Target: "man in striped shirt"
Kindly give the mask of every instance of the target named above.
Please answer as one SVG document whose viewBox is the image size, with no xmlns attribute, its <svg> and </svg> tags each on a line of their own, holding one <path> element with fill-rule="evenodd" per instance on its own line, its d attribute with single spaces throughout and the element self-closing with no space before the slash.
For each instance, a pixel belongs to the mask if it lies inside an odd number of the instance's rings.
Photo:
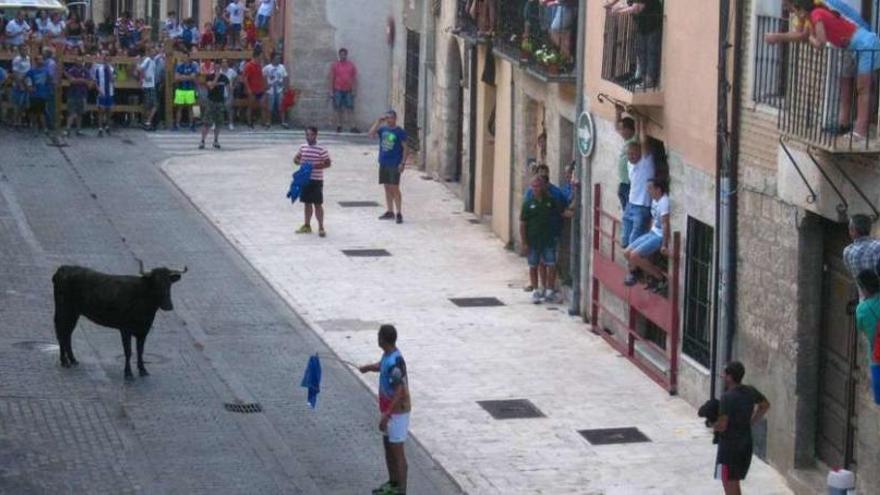
<svg viewBox="0 0 880 495">
<path fill-rule="evenodd" d="M 295 232 L 299 234 L 307 234 L 312 232 L 310 224 L 313 211 L 318 222 L 320 237 L 325 237 L 326 233 L 324 228 L 323 189 L 324 170 L 332 165 L 328 151 L 317 144 L 317 137 L 318 131 L 316 127 L 308 127 L 306 131 L 307 144 L 301 145 L 294 158 L 294 163 L 298 165 L 309 163 L 313 166 L 309 183 L 303 188 L 300 198 L 305 206 L 305 223 Z"/>
</svg>

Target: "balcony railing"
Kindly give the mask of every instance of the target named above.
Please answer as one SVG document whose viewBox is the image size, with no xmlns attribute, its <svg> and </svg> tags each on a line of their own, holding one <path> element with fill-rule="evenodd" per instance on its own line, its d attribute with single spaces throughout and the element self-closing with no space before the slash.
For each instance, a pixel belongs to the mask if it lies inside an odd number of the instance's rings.
<svg viewBox="0 0 880 495">
<path fill-rule="evenodd" d="M 603 79 L 622 87 L 631 92 L 649 92 L 659 90 L 662 58 L 663 16 L 647 14 L 616 14 L 608 11 L 605 18 L 602 69 Z"/>
<path fill-rule="evenodd" d="M 577 9 L 577 2 L 570 0 L 564 0 L 553 6 L 546 6 L 538 0 L 515 1 L 498 0 L 496 31 L 494 39 L 495 50 L 503 56 L 518 63 L 537 76 L 548 81 L 574 81 L 576 77 L 574 73 L 578 34 Z"/>
<path fill-rule="evenodd" d="M 481 42 L 488 41 L 491 34 L 492 29 L 479 29 L 493 26 L 494 21 L 491 19 L 484 19 L 481 23 L 477 23 L 481 15 L 489 16 L 491 13 L 474 8 L 478 6 L 475 0 L 457 0 L 456 7 L 456 25 L 453 33 L 476 42 Z M 488 2 L 492 2 L 495 0 L 482 0 Z"/>
<path fill-rule="evenodd" d="M 754 66 L 753 98 L 756 103 L 768 105 L 777 109 L 781 107 L 785 96 L 786 74 L 784 70 L 789 56 L 789 48 L 787 44 L 767 44 L 764 39 L 766 34 L 788 32 L 789 28 L 788 19 L 768 16 L 758 16 L 756 20 L 755 39 L 756 40 Z"/>
<path fill-rule="evenodd" d="M 779 112 L 778 129 L 785 135 L 830 152 L 843 153 L 880 153 L 880 139 L 877 135 L 878 99 L 878 86 L 872 83 L 870 76 L 857 77 L 858 66 L 868 66 L 880 60 L 880 50 L 844 50 L 831 47 L 817 49 L 805 43 L 789 45 L 788 58 L 781 60 L 784 82 L 784 100 Z M 858 92 L 859 78 L 865 87 L 865 92 Z"/>
</svg>

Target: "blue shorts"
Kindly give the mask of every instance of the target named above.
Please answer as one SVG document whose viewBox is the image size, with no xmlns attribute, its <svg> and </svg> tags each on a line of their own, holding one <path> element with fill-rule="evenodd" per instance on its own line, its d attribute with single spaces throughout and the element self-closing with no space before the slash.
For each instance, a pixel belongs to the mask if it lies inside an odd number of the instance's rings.
<svg viewBox="0 0 880 495">
<path fill-rule="evenodd" d="M 259 29 L 264 30 L 268 28 L 268 25 L 271 18 L 271 16 L 267 16 L 261 15 L 258 14 L 256 20 L 256 25 L 257 29 Z"/>
<path fill-rule="evenodd" d="M 336 90 L 334 93 L 333 103 L 334 109 L 339 110 L 345 108 L 353 110 L 354 108 L 354 97 L 352 91 L 343 91 Z"/>
<path fill-rule="evenodd" d="M 101 108 L 111 108 L 113 104 L 113 96 L 106 96 L 98 95 L 97 100 L 97 106 Z"/>
<path fill-rule="evenodd" d="M 854 51 L 857 59 L 858 75 L 870 74 L 880 68 L 880 38 L 874 33 L 863 28 L 859 28 L 851 39 L 848 48 Z"/>
<path fill-rule="evenodd" d="M 539 249 L 529 246 L 529 251 L 527 257 L 529 267 L 535 267 L 542 263 L 546 266 L 555 266 L 556 262 L 556 246 L 552 244 Z"/>
<path fill-rule="evenodd" d="M 662 236 L 658 235 L 652 231 L 649 232 L 640 236 L 631 242 L 628 249 L 642 257 L 646 258 L 661 250 L 663 240 Z"/>
<path fill-rule="evenodd" d="M 12 101 L 16 107 L 25 108 L 29 106 L 29 93 L 25 90 L 14 88 L 13 87 L 11 95 Z"/>
</svg>

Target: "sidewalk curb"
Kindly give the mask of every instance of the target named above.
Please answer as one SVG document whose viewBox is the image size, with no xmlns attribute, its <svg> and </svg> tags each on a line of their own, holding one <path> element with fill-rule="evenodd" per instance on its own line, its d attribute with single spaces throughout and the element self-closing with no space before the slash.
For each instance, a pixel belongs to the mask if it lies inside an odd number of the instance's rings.
<svg viewBox="0 0 880 495">
<path fill-rule="evenodd" d="M 324 337 L 327 331 L 310 317 L 305 315 L 304 309 L 299 307 L 291 302 L 290 298 L 286 297 L 251 261 L 243 252 L 238 244 L 224 233 L 211 218 L 177 183 L 169 174 L 166 169 L 172 161 L 180 159 L 174 156 L 154 163 L 159 171 L 168 181 L 187 201 L 235 251 L 244 262 L 253 270 L 257 277 L 265 283 L 267 287 L 277 294 L 281 300 L 306 326 L 325 346 L 335 359 L 342 360 L 336 351 Z M 417 437 L 414 433 L 410 432 L 409 438 L 420 447 L 427 457 L 451 482 L 461 493 L 467 493 L 460 483 L 444 465 L 438 461 L 430 451 Z M 354 373 L 348 365 L 344 366 L 371 395 L 378 400 L 377 393 L 362 377 Z"/>
</svg>

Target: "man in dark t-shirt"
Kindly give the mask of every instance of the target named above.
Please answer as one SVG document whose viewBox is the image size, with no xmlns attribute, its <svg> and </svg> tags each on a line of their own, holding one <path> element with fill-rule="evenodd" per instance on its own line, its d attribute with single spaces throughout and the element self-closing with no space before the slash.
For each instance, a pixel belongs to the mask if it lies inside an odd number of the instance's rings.
<svg viewBox="0 0 880 495">
<path fill-rule="evenodd" d="M 716 464 L 716 478 L 721 480 L 726 495 L 741 495 L 740 482 L 746 477 L 751 463 L 753 444 L 751 427 L 765 415 L 771 405 L 755 387 L 741 384 L 745 371 L 744 367 L 740 362 L 732 361 L 726 366 L 723 373 L 725 384 L 725 391 L 720 400 L 719 417 L 713 428 L 719 434 Z"/>
<path fill-rule="evenodd" d="M 214 132 L 213 148 L 220 149 L 219 138 L 220 131 L 224 124 L 224 116 L 226 108 L 226 93 L 230 83 L 228 77 L 223 73 L 216 69 L 220 62 L 213 64 L 214 69 L 212 72 L 205 74 L 205 84 L 208 90 L 207 96 L 206 107 L 203 111 L 203 125 L 199 149 L 205 149 L 205 139 L 211 127 L 213 126 Z"/>
</svg>

